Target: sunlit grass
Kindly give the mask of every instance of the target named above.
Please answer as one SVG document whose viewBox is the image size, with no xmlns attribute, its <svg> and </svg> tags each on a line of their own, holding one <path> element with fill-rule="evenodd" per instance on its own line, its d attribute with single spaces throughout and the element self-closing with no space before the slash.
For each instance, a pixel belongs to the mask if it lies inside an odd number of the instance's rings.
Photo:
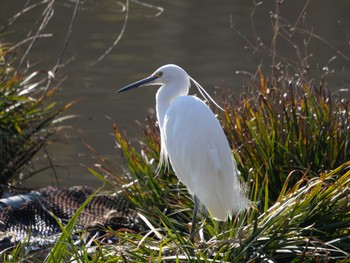
<svg viewBox="0 0 350 263">
<path fill-rule="evenodd" d="M 9 52 L 11 46 L 0 43 L 0 165 L 1 169 L 0 184 L 5 185 L 21 181 L 39 171 L 31 166 L 33 158 L 48 142 L 51 135 L 55 134 L 57 131 L 53 124 L 58 114 L 70 106 L 67 105 L 57 109 L 55 102 L 49 101 L 49 99 L 55 92 L 57 87 L 52 88 L 45 86 L 47 80 L 50 76 L 49 72 L 21 72 L 14 68 L 16 60 L 16 55 L 14 51 Z M 46 169 L 53 165 L 48 162 L 47 166 L 38 169 Z"/>
<path fill-rule="evenodd" d="M 223 91 L 222 102 L 226 111 L 217 113 L 231 146 L 244 182 L 247 186 L 248 196 L 254 205 L 246 212 L 225 223 L 218 223 L 203 209 L 197 224 L 198 233 L 192 242 L 189 238 L 189 223 L 192 217 L 193 201 L 187 190 L 178 180 L 171 169 L 164 169 L 157 173 L 160 145 L 158 128 L 153 116 L 148 117 L 145 122 L 144 136 L 137 145 L 130 143 L 125 130 L 114 127 L 116 141 L 126 165 L 123 177 L 118 171 L 119 167 L 102 157 L 97 155 L 99 165 L 88 169 L 106 184 L 127 197 L 135 206 L 145 226 L 141 232 L 107 230 L 108 234 L 119 238 L 116 244 L 104 244 L 92 241 L 88 244 L 74 243 L 70 238 L 75 216 L 68 225 L 62 226 L 63 234 L 49 253 L 48 262 L 62 261 L 101 262 L 138 262 L 142 261 L 175 262 L 203 261 L 218 262 L 256 262 L 269 260 L 280 262 L 347 261 L 350 257 L 350 207 L 348 198 L 350 189 L 350 152 L 349 148 L 350 132 L 350 103 L 329 94 L 323 82 L 316 86 L 313 82 L 294 81 L 282 78 L 272 86 L 260 69 L 258 80 L 253 80 L 237 99 L 227 91 Z M 3 254 L 3 258 L 17 260 L 35 260 L 23 243 L 13 250 Z M 43 128 L 47 122 L 36 108 L 38 101 L 30 109 L 29 119 Z M 20 117 L 15 123 L 12 134 L 24 135 L 23 123 Z M 32 105 L 26 100 L 22 101 L 21 95 L 10 95 L 21 110 L 24 105 Z M 22 86 L 11 78 L 10 82 L 17 83 L 2 94 L 11 94 Z M 50 110 L 54 105 L 44 108 Z"/>
<path fill-rule="evenodd" d="M 125 132 L 115 127 L 116 139 L 127 165 L 123 179 L 116 178 L 114 183 L 126 185 L 122 190 L 135 205 L 140 213 L 145 216 L 151 226 L 149 232 L 133 235 L 128 234 L 121 244 L 124 248 L 123 257 L 131 261 L 143 260 L 158 261 L 181 261 L 253 262 L 270 259 L 279 262 L 304 262 L 344 260 L 349 259 L 350 243 L 348 236 L 350 224 L 350 208 L 348 199 L 350 178 L 349 123 L 350 104 L 330 95 L 324 86 L 316 87 L 310 83 L 290 82 L 287 86 L 283 81 L 276 87 L 271 87 L 261 71 L 259 81 L 253 82 L 241 95 L 240 99 L 235 99 L 225 90 L 223 98 L 226 112 L 218 112 L 222 125 L 231 144 L 240 169 L 242 178 L 246 183 L 249 197 L 256 204 L 247 213 L 243 213 L 225 224 L 216 222 L 204 210 L 197 228 L 202 228 L 202 236 L 197 236 L 193 244 L 189 239 L 189 224 L 192 214 L 193 202 L 185 187 L 179 183 L 171 169 L 156 175 L 159 153 L 159 137 L 157 125 L 152 117 L 147 118 L 144 136 L 139 145 L 130 145 Z M 103 160 L 101 170 L 95 172 L 109 171 L 108 176 L 113 175 L 113 165 Z"/>
<path fill-rule="evenodd" d="M 88 253 L 81 253 L 81 248 L 77 249 L 77 247 L 72 240 L 72 236 L 74 232 L 74 227 L 79 216 L 88 203 L 89 203 L 98 192 L 98 190 L 90 196 L 77 210 L 66 225 L 63 225 L 57 218 L 57 221 L 62 229 L 62 233 L 52 249 L 45 260 L 45 262 L 55 263 L 54 262 L 60 263 L 59 262 L 69 261 L 69 258 L 66 257 L 69 256 L 73 259 L 81 262 L 85 262 L 87 258 Z"/>
<path fill-rule="evenodd" d="M 130 143 L 125 130 L 114 127 L 116 141 L 126 164 L 123 177 L 118 171 L 119 167 L 101 156 L 97 156 L 99 165 L 88 169 L 106 184 L 127 197 L 135 206 L 145 226 L 141 232 L 107 230 L 108 234 L 119 238 L 116 244 L 105 244 L 92 241 L 88 244 L 75 244 L 68 238 L 75 219 L 65 227 L 61 238 L 49 253 L 48 262 L 53 262 L 57 259 L 69 262 L 75 260 L 83 262 L 155 262 L 257 262 L 269 260 L 276 262 L 346 262 L 350 257 L 350 207 L 348 198 L 350 191 L 349 103 L 329 94 L 322 81 L 318 87 L 311 82 L 291 81 L 283 79 L 274 86 L 270 85 L 263 73 L 259 71 L 259 80 L 251 82 L 237 100 L 227 91 L 223 91 L 224 112 L 217 112 L 239 166 L 242 179 L 247 186 L 248 195 L 254 204 L 246 213 L 242 213 L 226 223 L 218 223 L 203 209 L 197 225 L 198 232 L 193 242 L 189 238 L 189 223 L 192 217 L 193 201 L 186 188 L 180 183 L 170 168 L 157 173 L 160 145 L 158 128 L 153 116 L 148 117 L 145 122 L 144 136 L 137 145 Z M 23 250 L 21 246 L 9 253 L 12 258 L 19 258 Z M 25 258 L 31 258 L 31 254 L 26 254 Z"/>
<path fill-rule="evenodd" d="M 254 180 L 250 186 L 255 189 L 252 198 L 256 200 L 256 195 L 269 199 L 271 204 L 275 202 L 287 188 L 291 187 L 305 175 L 309 179 L 317 176 L 324 171 L 331 170 L 349 160 L 350 144 L 350 130 L 349 103 L 331 95 L 325 86 L 325 82 L 320 82 L 317 86 L 312 82 L 291 81 L 287 79 L 282 79 L 277 87 L 272 87 L 265 76 L 260 72 L 260 77 L 247 90 L 242 93 L 240 102 L 235 103 L 228 93 L 224 98 L 226 111 L 221 114 L 223 126 L 235 152 L 235 156 L 238 161 L 240 170 L 246 179 Z M 287 187 L 282 192 L 280 188 L 283 184 Z M 266 202 L 265 207 L 261 207 L 262 211 L 267 209 Z M 255 174 L 254 178 L 250 178 L 250 174 Z"/>
<path fill-rule="evenodd" d="M 257 78 L 252 79 L 240 96 L 234 97 L 229 90 L 223 91 L 221 104 L 226 110 L 216 112 L 226 133 L 253 206 L 245 213 L 238 215 L 226 223 L 218 223 L 203 209 L 197 224 L 198 233 L 192 242 L 189 238 L 189 223 L 192 217 L 193 201 L 187 190 L 178 180 L 171 169 L 164 169 L 157 175 L 160 145 L 158 128 L 152 115 L 145 122 L 144 135 L 137 144 L 130 144 L 126 131 L 115 126 L 115 139 L 125 162 L 124 173 L 120 176 L 119 167 L 100 156 L 96 156 L 99 165 L 88 169 L 115 191 L 125 195 L 134 205 L 145 226 L 140 233 L 122 230 L 117 231 L 108 229 L 107 233 L 118 238 L 116 243 L 106 244 L 91 240 L 88 244 L 76 243 L 70 238 L 76 218 L 84 207 L 81 207 L 66 226 L 62 226 L 63 233 L 46 258 L 47 262 L 116 262 L 336 262 L 348 262 L 350 255 L 350 207 L 349 203 L 350 185 L 350 102 L 329 94 L 323 78 L 317 83 L 313 80 L 307 80 L 302 72 L 308 68 L 307 60 L 308 54 L 292 63 L 277 54 L 275 37 L 273 48 L 265 45 L 272 58 L 272 82 L 259 67 Z M 56 91 L 43 89 L 39 71 L 28 75 L 15 73 L 6 46 L 0 46 L 0 53 L 0 97 L 1 165 L 4 164 L 3 174 L 7 180 L 20 171 L 43 146 L 51 133 L 48 125 L 59 111 L 52 111 L 56 105 L 42 103 Z M 41 262 L 25 247 L 31 245 L 24 242 L 11 250 L 3 251 L 2 260 L 15 262 Z M 291 25 L 280 26 L 280 16 L 277 10 L 272 19 L 274 26 L 274 36 L 286 37 Z M 281 70 L 284 64 L 296 69 L 297 74 L 292 78 Z M 293 39 L 289 39 L 297 52 L 301 49 Z M 265 47 L 258 41 L 257 49 Z"/>
</svg>

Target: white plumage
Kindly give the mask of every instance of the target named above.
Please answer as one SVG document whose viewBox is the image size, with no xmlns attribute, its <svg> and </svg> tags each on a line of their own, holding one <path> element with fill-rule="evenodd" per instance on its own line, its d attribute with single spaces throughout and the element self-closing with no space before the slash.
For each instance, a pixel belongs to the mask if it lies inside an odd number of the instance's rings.
<svg viewBox="0 0 350 263">
<path fill-rule="evenodd" d="M 149 77 L 125 87 L 117 92 L 125 91 L 139 86 L 150 85 L 161 85 L 156 96 L 156 107 L 161 136 L 161 150 L 160 163 L 169 161 L 178 178 L 188 189 L 190 193 L 198 197 L 200 201 L 210 212 L 215 220 L 224 221 L 233 215 L 248 208 L 249 202 L 242 189 L 238 171 L 227 140 L 220 123 L 208 106 L 197 97 L 188 95 L 191 80 L 195 83 L 200 93 L 212 100 L 202 87 L 196 82 L 180 67 L 171 64 L 160 67 Z"/>
</svg>

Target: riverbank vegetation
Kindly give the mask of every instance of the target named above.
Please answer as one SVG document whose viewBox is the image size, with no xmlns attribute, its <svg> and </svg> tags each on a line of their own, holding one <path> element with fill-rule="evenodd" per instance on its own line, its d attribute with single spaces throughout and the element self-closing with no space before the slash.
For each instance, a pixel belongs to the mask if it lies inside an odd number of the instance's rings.
<svg viewBox="0 0 350 263">
<path fill-rule="evenodd" d="M 241 214 L 224 224 L 216 222 L 203 210 L 202 220 L 197 226 L 200 230 L 194 244 L 189 239 L 189 226 L 193 205 L 192 199 L 183 185 L 179 183 L 171 168 L 156 176 L 160 145 L 158 129 L 153 116 L 146 118 L 144 136 L 138 146 L 129 143 L 126 131 L 115 126 L 116 139 L 127 165 L 124 181 L 120 178 L 115 179 L 115 184 L 128 185 L 122 191 L 132 200 L 140 213 L 147 219 L 150 230 L 144 234 L 118 233 L 121 242 L 110 260 L 117 258 L 125 261 L 234 262 L 346 262 L 350 257 L 350 240 L 348 235 L 350 227 L 350 205 L 348 201 L 350 177 L 350 104 L 347 98 L 343 98 L 341 92 L 332 94 L 329 90 L 332 84 L 327 83 L 328 66 L 324 67 L 318 78 L 311 74 L 309 40 L 316 35 L 304 28 L 296 27 L 279 17 L 280 2 L 276 0 L 276 11 L 271 17 L 273 32 L 272 44 L 268 47 L 258 37 L 251 47 L 254 52 L 266 52 L 271 58 L 270 70 L 264 70 L 261 64 L 239 97 L 231 95 L 229 90 L 223 90 L 221 103 L 226 111 L 216 111 L 232 147 L 242 178 L 247 186 L 248 195 L 255 205 L 245 214 Z M 101 169 L 90 169 L 101 178 L 113 178 L 113 166 L 101 158 Z M 295 59 L 287 58 L 278 52 L 278 44 L 281 38 L 288 41 L 294 51 Z M 344 55 L 344 62 L 349 59 Z"/>
<path fill-rule="evenodd" d="M 141 150 L 136 150 L 128 141 L 124 132 L 116 128 L 116 137 L 128 165 L 128 178 L 125 184 L 131 185 L 123 190 L 152 224 L 155 235 L 149 232 L 146 239 L 144 235 L 122 234 L 121 243 L 129 248 L 118 256 L 133 260 L 180 260 L 230 262 L 257 262 L 269 260 L 273 262 L 324 262 L 348 260 L 350 250 L 350 241 L 348 234 L 350 225 L 348 196 L 350 180 L 349 117 L 350 108 L 348 103 L 331 96 L 325 87 L 292 81 L 283 87 L 283 81 L 276 83 L 279 87 L 272 87 L 260 71 L 258 81 L 251 83 L 239 100 L 225 94 L 224 99 L 225 111 L 218 114 L 230 141 L 243 179 L 246 183 L 250 198 L 255 204 L 247 214 L 241 214 L 226 224 L 216 223 L 204 212 L 202 222 L 197 227 L 204 231 L 194 244 L 190 242 L 188 224 L 192 214 L 192 205 L 191 197 L 183 186 L 179 183 L 171 169 L 156 177 L 155 172 L 159 154 L 159 134 L 153 119 L 148 119 L 145 136 L 141 143 Z"/>
<path fill-rule="evenodd" d="M 16 62 L 18 62 L 16 51 L 8 44 L 0 43 L 0 165 L 1 169 L 0 178 L 0 182 L 3 191 L 5 186 L 15 186 L 27 178 L 43 170 L 52 168 L 52 164 L 45 152 L 45 146 L 49 143 L 51 136 L 57 132 L 58 128 L 55 124 L 59 121 L 57 118 L 58 114 L 65 110 L 70 105 L 59 107 L 56 106 L 56 102 L 50 99 L 57 89 L 58 86 L 52 87 L 46 85 L 49 78 L 53 77 L 50 72 L 46 71 L 22 72 L 16 69 Z M 41 157 L 46 165 L 35 167 L 33 164 L 33 158 L 40 158 L 37 154 L 40 150 L 44 150 L 42 155 L 48 158 Z"/>
<path fill-rule="evenodd" d="M 230 143 L 249 197 L 253 204 L 247 213 L 242 213 L 226 223 L 218 223 L 203 209 L 197 227 L 198 231 L 193 241 L 189 239 L 189 223 L 192 217 L 193 203 L 192 198 L 184 186 L 177 179 L 171 168 L 162 170 L 157 177 L 156 170 L 159 159 L 160 143 L 158 127 L 154 116 L 148 116 L 144 123 L 144 133 L 138 144 L 131 144 L 125 130 L 114 124 L 115 139 L 118 150 L 126 162 L 123 177 L 118 172 L 120 166 L 97 154 L 96 159 L 99 164 L 88 169 L 116 192 L 123 194 L 134 204 L 139 215 L 147 226 L 147 231 L 137 233 L 124 229 L 117 231 L 106 229 L 106 235 L 118 237 L 114 244 L 92 240 L 81 247 L 70 239 L 78 212 L 66 226 L 62 226 L 63 232 L 57 243 L 48 253 L 48 262 L 250 262 L 347 262 L 350 258 L 350 202 L 350 101 L 337 93 L 331 93 L 332 83 L 328 83 L 326 74 L 316 78 L 309 74 L 308 53 L 303 54 L 304 37 L 300 38 L 302 44 L 295 42 L 295 35 L 286 34 L 293 28 L 287 23 L 281 25 L 278 2 L 272 21 L 274 38 L 270 47 L 257 42 L 257 51 L 267 52 L 272 59 L 270 67 L 258 66 L 256 72 L 239 96 L 234 96 L 229 89 L 223 89 L 217 100 L 226 111 L 215 110 Z M 47 126 L 60 111 L 52 111 L 53 104 L 42 106 L 43 99 L 53 94 L 54 90 L 36 90 L 37 85 L 28 85 L 36 75 L 31 75 L 20 79 L 5 68 L 1 72 L 4 82 L 1 93 L 0 125 L 3 134 L 3 125 L 21 144 L 1 149 L 14 149 L 27 150 L 25 142 L 31 144 L 35 142 L 36 147 L 29 152 L 29 158 L 42 147 L 51 133 Z M 2 256 L 8 261 L 19 262 L 37 262 L 34 256 L 27 253 L 26 246 L 22 245 Z M 296 57 L 294 61 L 285 59 L 277 50 L 279 37 L 288 39 L 295 50 Z M 15 109 L 21 109 L 13 116 L 9 116 Z"/>
</svg>

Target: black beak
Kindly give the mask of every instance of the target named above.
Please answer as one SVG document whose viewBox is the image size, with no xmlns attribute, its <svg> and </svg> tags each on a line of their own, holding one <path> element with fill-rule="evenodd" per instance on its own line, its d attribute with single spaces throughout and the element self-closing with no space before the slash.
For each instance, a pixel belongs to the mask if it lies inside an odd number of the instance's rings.
<svg viewBox="0 0 350 263">
<path fill-rule="evenodd" d="M 151 82 L 159 77 L 155 76 L 151 76 L 149 77 L 148 77 L 144 79 L 138 81 L 134 83 L 128 85 L 118 90 L 117 93 L 119 93 L 127 91 L 141 86 L 147 83 Z"/>
</svg>

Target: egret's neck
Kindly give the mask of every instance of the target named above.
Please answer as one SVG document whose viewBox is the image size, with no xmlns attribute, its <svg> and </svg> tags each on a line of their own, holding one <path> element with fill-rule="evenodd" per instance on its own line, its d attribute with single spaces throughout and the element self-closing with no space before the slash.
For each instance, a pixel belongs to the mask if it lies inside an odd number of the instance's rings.
<svg viewBox="0 0 350 263">
<path fill-rule="evenodd" d="M 178 81 L 176 81 L 170 84 L 166 84 L 162 86 L 161 87 L 157 92 L 156 97 L 156 103 L 157 117 L 159 125 L 162 129 L 163 126 L 165 115 L 173 100 L 180 96 L 184 96 L 188 94 L 190 85 L 189 78 L 188 80 Z"/>
</svg>

